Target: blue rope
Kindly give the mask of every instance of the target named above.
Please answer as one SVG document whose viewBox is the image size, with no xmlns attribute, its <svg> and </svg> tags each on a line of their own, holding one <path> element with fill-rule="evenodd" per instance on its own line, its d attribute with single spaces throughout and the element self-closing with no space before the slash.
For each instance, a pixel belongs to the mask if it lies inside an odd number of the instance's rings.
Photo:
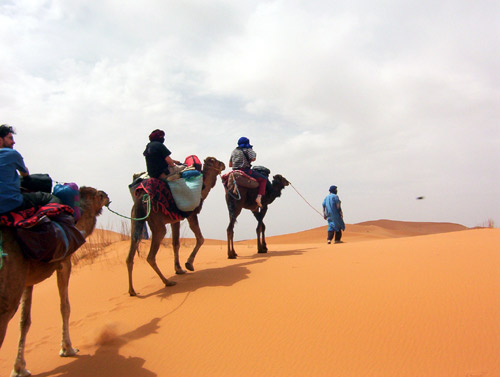
<svg viewBox="0 0 500 377">
<path fill-rule="evenodd" d="M 4 253 L 3 250 L 3 234 L 0 230 L 0 270 L 2 269 L 3 265 L 3 257 L 8 256 L 8 254 Z"/>
</svg>

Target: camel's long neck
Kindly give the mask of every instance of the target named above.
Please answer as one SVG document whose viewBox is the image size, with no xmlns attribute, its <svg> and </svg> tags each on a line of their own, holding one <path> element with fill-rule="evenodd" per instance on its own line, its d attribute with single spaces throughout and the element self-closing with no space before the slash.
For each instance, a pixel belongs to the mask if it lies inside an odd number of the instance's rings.
<svg viewBox="0 0 500 377">
<path fill-rule="evenodd" d="M 204 201 L 204 200 L 208 195 L 211 189 L 215 186 L 217 178 L 217 175 L 215 170 L 211 169 L 206 172 L 204 172 L 204 176 L 203 182 L 204 186 L 201 193 L 201 200 Z"/>
<path fill-rule="evenodd" d="M 268 202 L 269 204 L 271 203 L 277 198 L 281 196 L 281 193 L 284 188 L 283 186 L 279 185 L 280 186 L 273 184 L 272 186 L 272 190 L 271 190 L 268 198 Z"/>
<path fill-rule="evenodd" d="M 94 230 L 97 222 L 97 215 L 99 215 L 93 212 L 89 205 L 87 208 L 85 205 L 82 205 L 82 212 L 81 216 L 76 225 L 77 228 L 85 232 L 85 237 L 89 236 Z"/>
</svg>

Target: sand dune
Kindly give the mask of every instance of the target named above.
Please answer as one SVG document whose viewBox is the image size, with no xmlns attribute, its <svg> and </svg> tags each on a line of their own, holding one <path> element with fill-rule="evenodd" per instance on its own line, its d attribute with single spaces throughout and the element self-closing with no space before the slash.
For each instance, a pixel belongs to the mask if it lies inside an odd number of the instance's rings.
<svg viewBox="0 0 500 377">
<path fill-rule="evenodd" d="M 28 337 L 26 359 L 34 376 L 98 377 L 103 376 L 396 376 L 500 376 L 498 352 L 500 348 L 500 229 L 469 229 L 453 224 L 390 222 L 386 220 L 350 225 L 344 235 L 345 244 L 326 245 L 324 228 L 269 238 L 270 253 L 255 254 L 255 240 L 237 242 L 238 260 L 227 260 L 225 243 L 215 241 L 201 249 L 193 273 L 174 276 L 171 248 L 163 245 L 158 258 L 159 266 L 177 285 L 166 289 L 143 258 L 136 259 L 134 278 L 139 297 L 128 297 L 125 260 L 129 242 L 116 239 L 92 264 L 76 265 L 70 284 L 72 311 L 70 331 L 74 345 L 80 349 L 79 357 L 63 359 L 58 356 L 60 331 L 59 306 L 55 276 L 35 287 L 32 314 L 33 323 Z M 19 317 L 17 313 L 9 327 L 6 339 L 0 353 L 0 376 L 8 376 L 15 358 Z M 180 249 L 183 263 L 190 251 L 187 240 Z M 141 249 L 147 252 L 148 242 L 143 242 Z"/>
</svg>

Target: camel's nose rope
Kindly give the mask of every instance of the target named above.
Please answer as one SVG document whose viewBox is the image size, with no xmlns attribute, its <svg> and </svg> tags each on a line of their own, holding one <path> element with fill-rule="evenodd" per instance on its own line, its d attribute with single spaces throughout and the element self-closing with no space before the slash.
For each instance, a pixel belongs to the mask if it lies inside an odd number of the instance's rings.
<svg viewBox="0 0 500 377">
<path fill-rule="evenodd" d="M 324 214 L 321 213 L 308 202 L 298 191 L 293 185 L 292 183 L 288 181 L 288 182 L 290 185 L 304 201 L 315 211 L 323 218 L 324 218 Z"/>
</svg>

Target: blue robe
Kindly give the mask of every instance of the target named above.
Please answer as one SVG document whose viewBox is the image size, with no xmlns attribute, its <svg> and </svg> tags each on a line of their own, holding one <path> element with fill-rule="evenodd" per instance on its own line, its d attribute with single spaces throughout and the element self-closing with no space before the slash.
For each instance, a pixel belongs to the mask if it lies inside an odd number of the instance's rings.
<svg viewBox="0 0 500 377">
<path fill-rule="evenodd" d="M 327 218 L 328 223 L 329 227 L 328 226 L 328 231 L 336 231 L 345 230 L 345 225 L 343 219 L 341 215 L 341 209 L 339 197 L 335 194 L 331 193 L 323 200 L 323 205 L 324 213 Z"/>
</svg>

